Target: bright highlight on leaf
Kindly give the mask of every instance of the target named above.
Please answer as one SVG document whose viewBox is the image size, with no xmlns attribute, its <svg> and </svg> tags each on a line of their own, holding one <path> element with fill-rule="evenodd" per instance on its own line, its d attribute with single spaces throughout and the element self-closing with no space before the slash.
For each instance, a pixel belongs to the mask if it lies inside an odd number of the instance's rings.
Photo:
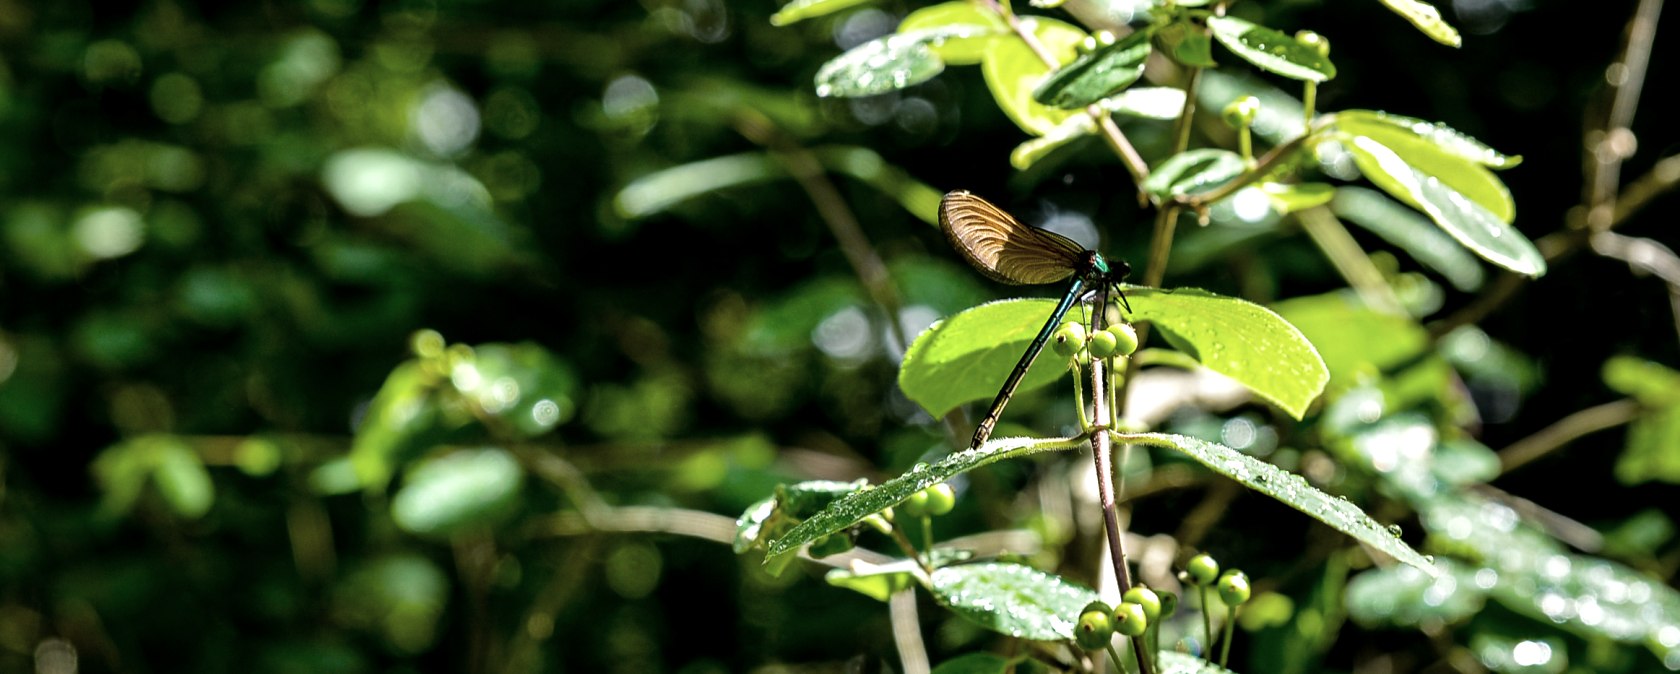
<svg viewBox="0 0 1680 674">
<path fill-rule="evenodd" d="M 1095 591 L 1061 577 L 1019 564 L 991 562 L 950 566 L 935 570 L 931 578 L 931 591 L 938 600 L 957 614 L 991 630 L 1013 637 L 1043 641 L 1073 640 L 1075 622 L 1082 608 L 1100 598 Z"/>
<path fill-rule="evenodd" d="M 783 26 L 807 19 L 828 15 L 839 11 L 871 2 L 871 0 L 792 0 L 769 18 L 769 22 L 774 26 Z"/>
<path fill-rule="evenodd" d="M 1215 39 L 1238 56 L 1259 68 L 1292 79 L 1315 82 L 1321 82 L 1334 78 L 1336 71 L 1334 65 L 1316 49 L 1301 43 L 1293 37 L 1272 29 L 1230 16 L 1208 18 L 1208 25 Z"/>
<path fill-rule="evenodd" d="M 1462 40 L 1457 30 L 1443 20 L 1439 10 L 1434 6 L 1419 0 L 1380 0 L 1383 4 L 1409 21 L 1421 31 L 1439 43 L 1453 47 L 1461 47 Z"/>
</svg>

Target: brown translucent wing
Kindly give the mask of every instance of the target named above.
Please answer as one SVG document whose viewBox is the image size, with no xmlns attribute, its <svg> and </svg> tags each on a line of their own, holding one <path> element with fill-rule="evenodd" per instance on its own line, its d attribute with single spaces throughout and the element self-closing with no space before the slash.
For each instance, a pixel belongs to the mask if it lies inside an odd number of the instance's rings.
<svg viewBox="0 0 1680 674">
<path fill-rule="evenodd" d="M 945 195 L 940 205 L 939 222 L 951 244 L 965 255 L 968 261 L 988 277 L 1008 284 L 1048 284 L 1064 280 L 1075 274 L 1084 252 L 1083 248 L 1068 238 L 1024 224 L 990 203 L 966 191 L 954 191 Z"/>
</svg>

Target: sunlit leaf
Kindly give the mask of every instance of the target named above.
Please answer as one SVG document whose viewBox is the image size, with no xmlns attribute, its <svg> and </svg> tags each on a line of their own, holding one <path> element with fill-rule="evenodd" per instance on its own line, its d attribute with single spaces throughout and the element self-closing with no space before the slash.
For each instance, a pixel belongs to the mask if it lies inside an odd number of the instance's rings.
<svg viewBox="0 0 1680 674">
<path fill-rule="evenodd" d="M 899 25 L 898 33 L 907 33 L 952 27 L 971 28 L 972 35 L 949 38 L 929 44 L 934 53 L 950 65 L 971 65 L 980 63 L 986 51 L 992 47 L 997 36 L 1009 34 L 1008 26 L 998 14 L 966 0 L 956 0 L 921 8 L 909 14 Z"/>
<path fill-rule="evenodd" d="M 1375 191 L 1346 185 L 1337 191 L 1330 205 L 1336 215 L 1378 235 L 1389 243 L 1403 250 L 1418 262 L 1439 274 L 1457 289 L 1468 292 L 1480 289 L 1484 279 L 1483 269 L 1478 259 L 1428 219 Z"/>
<path fill-rule="evenodd" d="M 522 489 L 524 470 L 511 454 L 499 448 L 457 450 L 446 455 L 421 462 L 407 475 L 391 503 L 392 520 L 402 529 L 420 535 L 445 536 L 462 531 L 487 527 L 509 512 Z"/>
<path fill-rule="evenodd" d="M 1326 81 L 1334 77 L 1337 71 L 1332 63 L 1315 48 L 1304 44 L 1287 34 L 1231 16 L 1216 16 L 1208 18 L 1208 26 L 1216 39 L 1232 52 L 1260 69 L 1293 79 L 1316 82 Z"/>
<path fill-rule="evenodd" d="M 1331 385 L 1341 391 L 1358 385 L 1361 380 L 1378 376 L 1416 358 L 1429 347 L 1429 335 L 1423 327 L 1411 318 L 1371 310 L 1343 294 L 1331 293 L 1288 299 L 1274 305 L 1275 310 L 1312 341 L 1330 373 Z"/>
<path fill-rule="evenodd" d="M 1184 90 L 1173 87 L 1133 87 L 1098 102 L 1104 109 L 1113 112 L 1142 118 L 1162 120 L 1174 120 L 1181 115 L 1186 99 Z"/>
<path fill-rule="evenodd" d="M 1077 115 L 1068 118 L 1044 135 L 1024 141 L 1013 149 L 1010 156 L 1011 165 L 1018 170 L 1024 171 L 1059 148 L 1079 139 L 1096 133 L 1096 125 L 1089 116 Z"/>
<path fill-rule="evenodd" d="M 1454 47 L 1460 47 L 1462 40 L 1457 30 L 1443 20 L 1439 10 L 1434 6 L 1419 0 L 1380 0 L 1383 4 L 1409 21 L 1421 31 L 1439 43 Z"/>
<path fill-rule="evenodd" d="M 763 182 L 783 176 L 784 170 L 767 154 L 754 152 L 712 158 L 680 165 L 646 174 L 632 181 L 618 192 L 613 201 L 614 208 L 622 218 L 641 218 L 658 213 L 686 200 L 724 189 Z"/>
<path fill-rule="evenodd" d="M 1301 417 L 1329 380 L 1330 372 L 1312 343 L 1290 323 L 1267 308 L 1240 299 L 1221 296 L 1195 289 L 1162 290 L 1149 288 L 1127 288 L 1127 296 L 1134 311 L 1131 319 L 1148 321 L 1161 330 L 1172 346 L 1195 357 L 1204 366 L 1236 381 L 1297 419 Z"/>
<path fill-rule="evenodd" d="M 1266 182 L 1258 187 L 1270 202 L 1274 211 L 1283 215 L 1323 205 L 1330 202 L 1337 192 L 1333 186 L 1323 183 L 1309 183 L 1293 184 Z"/>
<path fill-rule="evenodd" d="M 929 46 L 934 43 L 955 38 L 974 37 L 987 34 L 987 30 L 966 26 L 957 26 L 889 35 L 866 42 L 831 60 L 819 69 L 815 77 L 815 91 L 819 97 L 853 97 L 883 94 L 926 81 L 944 70 L 944 62 Z"/>
<path fill-rule="evenodd" d="M 1521 155 L 1505 155 L 1475 139 L 1444 124 L 1378 111 L 1353 109 L 1337 112 L 1335 116 L 1337 127 L 1358 135 L 1372 135 L 1378 127 L 1386 127 L 1399 135 L 1408 135 L 1427 142 L 1441 150 L 1456 157 L 1494 169 L 1507 169 L 1522 163 Z M 1387 134 L 1376 136 L 1380 141 L 1391 136 Z"/>
<path fill-rule="evenodd" d="M 1232 151 L 1214 148 L 1203 148 L 1176 154 L 1159 165 L 1152 171 L 1142 185 L 1144 190 L 1162 198 L 1166 198 L 1209 191 L 1240 175 L 1247 168 L 1241 157 Z"/>
<path fill-rule="evenodd" d="M 1050 107 L 1034 100 L 1033 93 L 1050 74 L 1051 69 L 1020 39 L 1003 39 L 997 41 L 985 54 L 981 65 L 984 78 L 1000 109 L 1022 129 L 1036 136 L 1050 133 L 1074 112 Z M 1077 57 L 1077 46 L 1085 37 L 1085 33 L 1071 24 L 1037 16 L 1031 22 L 1033 33 L 1059 64 L 1071 62 Z"/>
<path fill-rule="evenodd" d="M 1357 136 L 1350 139 L 1348 145 L 1362 173 L 1387 192 L 1423 211 L 1451 236 L 1486 260 L 1515 272 L 1538 277 L 1546 272 L 1545 259 L 1527 238 L 1477 201 L 1454 189 L 1449 183 L 1466 176 L 1465 171 L 1487 171 L 1481 167 L 1467 162 L 1460 162 L 1462 171 L 1445 176 L 1426 172 L 1414 166 L 1386 145 L 1368 136 Z"/>
<path fill-rule="evenodd" d="M 989 629 L 1013 637 L 1045 641 L 1072 639 L 1075 622 L 1084 606 L 1100 598 L 1097 593 L 1079 584 L 1024 565 L 994 562 L 951 566 L 935 570 L 931 578 L 931 593 L 944 605 L 959 615 Z"/>
<path fill-rule="evenodd" d="M 906 396 L 937 418 L 965 402 L 992 398 L 1053 310 L 1055 304 L 1048 300 L 1017 299 L 988 303 L 966 310 L 933 325 L 915 339 L 905 356 L 898 378 L 900 388 Z M 1057 380 L 1068 367 L 1065 360 L 1048 351 L 1040 355 L 1018 387 L 1017 392 L 1031 391 Z"/>
<path fill-rule="evenodd" d="M 823 16 L 871 2 L 873 0 L 794 0 L 785 5 L 770 17 L 769 22 L 775 26 L 783 26 L 807 19 Z"/>
<path fill-rule="evenodd" d="M 1003 459 L 1029 455 L 1040 452 L 1062 450 L 1085 445 L 1085 441 L 1079 438 L 1048 440 L 1036 438 L 994 438 L 977 449 L 965 450 L 948 456 L 932 464 L 918 464 L 909 471 L 881 485 L 847 494 L 835 501 L 819 513 L 807 519 L 770 544 L 769 555 L 773 557 L 796 551 L 800 546 L 854 525 L 869 515 L 898 504 L 915 492 L 945 481 L 951 477 Z"/>
<path fill-rule="evenodd" d="M 1136 82 L 1141 76 L 1150 51 L 1150 30 L 1143 28 L 1114 43 L 1082 55 L 1059 69 L 1042 82 L 1033 93 L 1033 99 L 1040 103 L 1064 109 L 1079 109 L 1105 98 Z"/>
<path fill-rule="evenodd" d="M 1436 629 L 1457 623 L 1480 612 L 1487 595 L 1487 589 L 1478 585 L 1476 568 L 1448 559 L 1435 563 L 1440 575 L 1432 577 L 1412 566 L 1399 566 L 1365 571 L 1354 577 L 1347 585 L 1346 602 L 1350 618 L 1367 627 L 1382 625 L 1409 627 L 1427 626 Z"/>
<path fill-rule="evenodd" d="M 733 549 L 738 554 L 763 545 L 799 521 L 821 511 L 836 499 L 864 488 L 868 482 L 862 480 L 847 482 L 816 480 L 778 486 L 775 493 L 749 506 L 737 520 Z"/>
</svg>

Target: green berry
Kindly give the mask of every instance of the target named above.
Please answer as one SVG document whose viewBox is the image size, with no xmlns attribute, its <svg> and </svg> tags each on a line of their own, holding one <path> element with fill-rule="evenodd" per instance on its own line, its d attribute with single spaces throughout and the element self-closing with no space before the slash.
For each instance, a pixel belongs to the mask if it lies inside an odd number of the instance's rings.
<svg viewBox="0 0 1680 674">
<path fill-rule="evenodd" d="M 864 518 L 864 522 L 878 531 L 884 534 L 890 534 L 893 529 L 892 520 L 894 516 L 893 508 L 889 507 L 879 512 L 871 514 Z"/>
<path fill-rule="evenodd" d="M 1227 606 L 1236 607 L 1248 601 L 1251 596 L 1251 588 L 1248 578 L 1245 573 L 1239 570 L 1233 569 L 1225 572 L 1218 580 L 1218 592 L 1221 599 Z"/>
<path fill-rule="evenodd" d="M 1186 565 L 1185 569 L 1189 579 L 1194 585 L 1203 586 L 1214 583 L 1219 575 L 1220 567 L 1217 561 L 1205 553 L 1201 553 L 1191 558 Z"/>
<path fill-rule="evenodd" d="M 1104 329 L 1091 335 L 1089 345 L 1090 354 L 1095 358 L 1108 358 L 1116 354 L 1118 346 L 1118 337 Z"/>
<path fill-rule="evenodd" d="M 1321 57 L 1327 57 L 1330 51 L 1330 44 L 1328 39 L 1318 33 L 1308 30 L 1302 30 L 1295 33 L 1295 38 L 1304 45 L 1317 51 Z"/>
<path fill-rule="evenodd" d="M 1076 642 L 1083 650 L 1092 651 L 1106 648 L 1110 643 L 1114 630 L 1111 617 L 1111 609 L 1104 603 L 1099 601 L 1088 604 L 1080 615 L 1075 631 Z"/>
<path fill-rule="evenodd" d="M 1077 353 L 1084 348 L 1087 337 L 1085 326 L 1081 322 L 1070 321 L 1062 324 L 1052 336 L 1053 347 L 1057 353 L 1065 357 L 1070 357 Z"/>
<path fill-rule="evenodd" d="M 1118 40 L 1117 36 L 1112 32 L 1107 30 L 1102 30 L 1097 32 L 1095 36 L 1098 43 L 1103 46 L 1110 46 L 1116 43 Z"/>
<path fill-rule="evenodd" d="M 1161 592 L 1159 595 L 1161 603 L 1161 615 L 1162 619 L 1169 618 L 1176 613 L 1179 602 L 1179 598 L 1177 594 L 1172 592 Z"/>
<path fill-rule="evenodd" d="M 1099 46 L 1094 36 L 1087 36 L 1076 45 L 1076 49 L 1081 55 L 1095 51 Z"/>
<path fill-rule="evenodd" d="M 1149 622 L 1144 609 L 1141 605 L 1131 602 L 1123 602 L 1114 610 L 1113 623 L 1116 632 L 1129 637 L 1142 635 L 1146 631 Z"/>
<path fill-rule="evenodd" d="M 1123 601 L 1140 605 L 1148 621 L 1155 622 L 1161 617 L 1162 600 L 1154 591 L 1145 586 L 1135 585 L 1126 591 L 1123 595 Z"/>
<path fill-rule="evenodd" d="M 955 502 L 954 489 L 947 483 L 940 483 L 930 486 L 922 492 L 926 494 L 926 511 L 928 515 L 939 516 L 947 514 L 954 508 Z"/>
<path fill-rule="evenodd" d="M 896 506 L 898 510 L 907 516 L 912 517 L 921 517 L 930 514 L 928 510 L 928 505 L 929 495 L 925 489 L 911 494 L 908 498 Z"/>
<path fill-rule="evenodd" d="M 1235 99 L 1225 107 L 1222 114 L 1225 122 L 1233 128 L 1239 129 L 1249 127 L 1253 122 L 1260 108 L 1260 100 L 1252 94 Z"/>
<path fill-rule="evenodd" d="M 1123 356 L 1128 356 L 1135 352 L 1139 346 L 1137 334 L 1134 327 L 1126 322 L 1107 326 L 1106 331 L 1114 335 L 1117 341 L 1116 354 Z"/>
</svg>

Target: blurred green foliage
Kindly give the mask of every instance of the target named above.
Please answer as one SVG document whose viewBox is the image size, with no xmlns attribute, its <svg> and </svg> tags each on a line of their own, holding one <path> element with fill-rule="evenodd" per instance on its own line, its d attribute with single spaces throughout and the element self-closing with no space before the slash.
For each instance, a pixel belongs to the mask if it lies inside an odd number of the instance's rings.
<svg viewBox="0 0 1680 674">
<path fill-rule="evenodd" d="M 772 577 L 728 550 L 736 515 L 787 481 L 889 476 L 947 450 L 942 429 L 895 390 L 899 322 L 909 331 L 1003 293 L 960 265 L 928 222 L 938 193 L 953 187 L 1011 196 L 1011 211 L 1138 259 L 1147 239 L 1126 175 L 1093 144 L 1068 146 L 1010 167 L 1022 123 L 1052 129 L 1062 113 L 1023 99 L 1000 113 L 981 74 L 958 68 L 910 89 L 855 100 L 817 99 L 813 78 L 840 51 L 888 34 L 918 5 L 889 2 L 777 29 L 774 2 L 572 0 L 558 5 L 480 1 L 233 3 L 157 0 L 116 3 L 0 2 L 0 671 L 182 671 L 324 672 L 503 671 L 722 672 L 898 668 L 887 614 L 871 598 L 826 584 L 815 566 Z M 1355 468 L 1420 433 L 1404 419 L 1367 424 L 1370 400 L 1476 418 L 1488 446 L 1505 446 L 1568 413 L 1625 393 L 1645 406 L 1627 441 L 1615 432 L 1500 482 L 1603 529 L 1606 560 L 1568 553 L 1527 525 L 1500 533 L 1525 546 L 1503 572 L 1540 583 L 1552 558 L 1601 571 L 1601 583 L 1630 585 L 1630 567 L 1672 578 L 1676 564 L 1672 504 L 1675 391 L 1643 373 L 1680 361 L 1669 314 L 1621 267 L 1594 260 L 1554 272 L 1440 356 L 1423 353 L 1420 326 L 1388 324 L 1326 301 L 1283 312 L 1324 349 L 1344 405 L 1326 412 L 1328 455 Z M 1579 193 L 1579 128 L 1632 3 L 1461 3 L 1462 52 L 1432 46 L 1377 3 L 1243 3 L 1271 25 L 1306 26 L 1337 39 L 1338 78 L 1322 86 L 1319 102 L 1433 118 L 1529 159 L 1504 175 L 1530 233 L 1554 230 Z M 1293 622 L 1255 632 L 1254 661 L 1303 672 L 1302 652 L 1338 670 L 1378 660 L 1404 671 L 1444 658 L 1421 634 L 1340 634 L 1345 554 L 1308 569 L 1289 567 L 1299 533 L 1211 539 L 1294 600 Z M 1252 226 L 1194 229 L 1181 238 L 1174 280 L 1260 301 L 1325 292 L 1341 283 L 1313 249 L 1269 220 Z M 1088 536 L 1056 469 L 1012 461 L 970 474 L 944 533 L 1031 530 L 1036 564 L 1077 566 Z M 1580 652 L 1601 672 L 1650 665 L 1644 651 L 1618 651 L 1580 618 L 1549 614 L 1545 598 L 1602 591 L 1564 584 L 1483 586 L 1490 604 L 1467 643 L 1488 668 L 1514 654 Z M 1337 467 L 1320 449 L 1277 445 L 1275 426 L 1185 414 L 1173 424 L 1272 433 L 1271 461 L 1326 469 L 1345 491 L 1394 499 L 1484 479 L 1489 452 L 1465 438 L 1448 438 L 1412 469 L 1383 479 Z M 878 310 L 794 176 L 804 148 L 837 184 L 902 297 L 896 317 Z M 1362 222 L 1356 193 L 1341 192 L 1334 207 L 1372 232 L 1362 242 L 1411 241 L 1391 271 L 1442 303 L 1426 271 L 1465 291 L 1484 283 L 1477 266 L 1401 231 L 1412 222 Z M 1202 91 L 1215 139 L 1222 102 L 1253 92 L 1264 100 L 1254 133 L 1274 141 L 1301 115 L 1273 85 L 1215 70 Z M 930 651 L 952 655 L 993 646 L 995 638 L 943 613 L 923 611 Z M 1021 394 L 1005 420 L 1051 429 L 1073 424 L 1066 391 Z M 1418 508 L 1443 554 L 1489 555 L 1449 532 L 1483 501 Z M 1159 494 L 1133 525 L 1139 532 L 1173 532 L 1201 492 Z M 1331 333 L 1367 331 L 1385 347 L 1329 356 L 1311 324 Z M 1650 149 L 1672 145 L 1661 105 L 1647 105 L 1632 128 Z M 1163 156 L 1168 124 L 1145 118 L 1126 123 L 1144 153 Z M 1276 512 L 1265 507 L 1230 512 L 1220 533 L 1267 531 Z M 1390 584 L 1425 597 L 1432 588 L 1394 573 L 1349 587 L 1350 603 Z M 1447 621 L 1477 592 L 1428 614 L 1406 613 L 1388 622 Z M 1649 81 L 1672 81 L 1677 60 L 1660 40 Z M 1668 207 L 1657 203 L 1627 229 L 1655 237 Z M 1559 49 L 1547 23 L 1573 26 L 1571 49 Z M 1625 175 L 1641 175 L 1660 154 L 1631 157 Z M 1359 603 L 1348 604 L 1356 623 L 1382 624 Z"/>
</svg>

